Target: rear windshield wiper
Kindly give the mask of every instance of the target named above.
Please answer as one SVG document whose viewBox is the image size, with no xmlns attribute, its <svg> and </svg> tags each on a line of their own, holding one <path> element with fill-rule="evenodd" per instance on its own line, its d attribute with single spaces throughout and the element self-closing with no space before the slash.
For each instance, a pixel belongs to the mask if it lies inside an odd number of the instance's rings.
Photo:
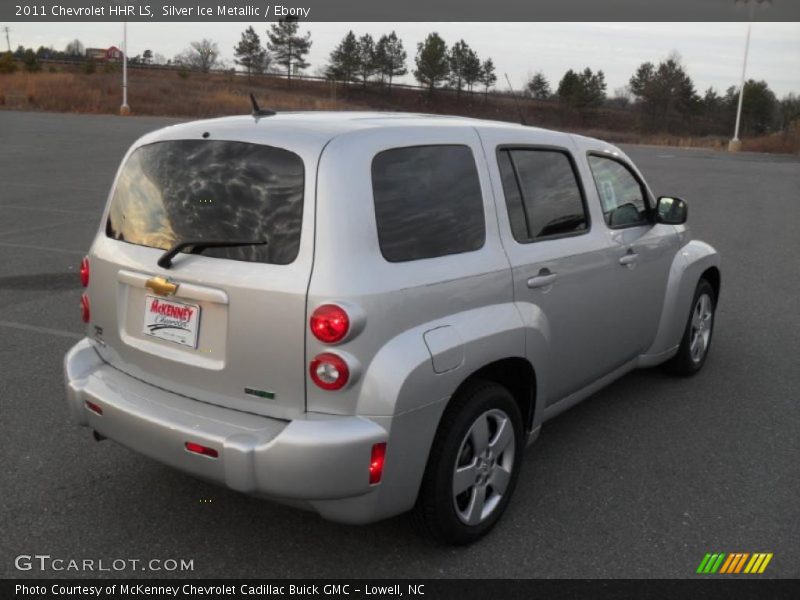
<svg viewBox="0 0 800 600">
<path fill-rule="evenodd" d="M 208 248 L 223 247 L 231 247 L 257 245 L 265 245 L 269 242 L 265 240 L 246 241 L 238 240 L 184 240 L 174 245 L 161 256 L 157 262 L 159 266 L 166 269 L 170 268 L 172 264 L 172 260 L 178 253 L 187 248 L 192 248 L 191 253 L 195 254 L 199 253 Z"/>
</svg>

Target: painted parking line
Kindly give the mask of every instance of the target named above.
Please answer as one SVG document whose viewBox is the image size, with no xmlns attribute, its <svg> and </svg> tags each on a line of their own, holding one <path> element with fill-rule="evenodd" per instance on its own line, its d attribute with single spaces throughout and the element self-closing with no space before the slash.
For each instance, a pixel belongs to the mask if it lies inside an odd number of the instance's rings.
<svg viewBox="0 0 800 600">
<path fill-rule="evenodd" d="M 0 247 L 5 247 L 45 251 L 79 255 L 85 255 L 87 251 L 75 250 L 43 246 L 5 242 L 0 241 Z"/>
<path fill-rule="evenodd" d="M 7 180 L 2 184 L 7 187 L 11 186 L 32 189 L 42 189 L 49 190 L 53 188 L 53 184 L 39 184 L 27 182 L 9 181 Z M 90 187 L 78 185 L 64 184 L 58 186 L 58 190 L 70 190 L 92 192 L 102 192 L 106 188 L 99 187 Z"/>
<path fill-rule="evenodd" d="M 0 209 L 8 208 L 12 209 L 21 210 L 37 211 L 70 214 L 75 214 L 96 215 L 98 211 L 78 210 L 71 210 L 54 208 L 31 206 L 25 206 L 10 204 L 0 204 Z"/>
<path fill-rule="evenodd" d="M 6 327 L 25 331 L 29 331 L 74 339 L 80 339 L 85 337 L 83 334 L 57 329 L 9 321 L 0 320 L 0 327 Z"/>
<path fill-rule="evenodd" d="M 22 229 L 13 229 L 0 231 L 0 236 L 24 233 L 31 233 L 71 225 L 86 223 L 95 220 L 87 216 L 81 219 L 78 219 L 67 221 L 38 226 Z"/>
</svg>

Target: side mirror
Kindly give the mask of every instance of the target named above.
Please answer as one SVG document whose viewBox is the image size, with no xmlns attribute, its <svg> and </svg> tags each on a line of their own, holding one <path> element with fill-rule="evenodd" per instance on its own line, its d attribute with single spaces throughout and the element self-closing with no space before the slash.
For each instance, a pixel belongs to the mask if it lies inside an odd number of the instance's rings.
<svg viewBox="0 0 800 600">
<path fill-rule="evenodd" d="M 660 197 L 657 202 L 656 213 L 656 222 L 665 224 L 678 225 L 685 223 L 688 216 L 688 208 L 685 201 L 676 197 Z"/>
</svg>

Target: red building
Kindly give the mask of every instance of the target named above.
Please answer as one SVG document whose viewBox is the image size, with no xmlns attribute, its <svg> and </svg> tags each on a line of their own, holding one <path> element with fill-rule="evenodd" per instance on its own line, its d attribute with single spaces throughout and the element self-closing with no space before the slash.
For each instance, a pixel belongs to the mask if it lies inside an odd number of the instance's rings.
<svg viewBox="0 0 800 600">
<path fill-rule="evenodd" d="M 86 48 L 86 59 L 93 59 L 99 62 L 120 62 L 123 58 L 123 54 L 121 50 L 115 46 L 112 46 L 106 49 L 100 48 Z"/>
</svg>

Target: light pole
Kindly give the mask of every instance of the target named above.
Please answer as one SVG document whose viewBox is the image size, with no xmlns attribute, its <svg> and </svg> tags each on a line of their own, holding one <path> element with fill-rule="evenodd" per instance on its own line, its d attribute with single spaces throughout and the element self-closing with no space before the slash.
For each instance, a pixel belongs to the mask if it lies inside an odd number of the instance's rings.
<svg viewBox="0 0 800 600">
<path fill-rule="evenodd" d="M 125 116 L 130 114 L 130 108 L 127 101 L 127 93 L 128 89 L 127 76 L 127 21 L 124 21 L 123 28 L 123 69 L 122 98 L 122 104 L 120 108 L 120 115 Z"/>
<path fill-rule="evenodd" d="M 728 148 L 729 152 L 737 152 L 741 150 L 742 144 L 739 135 L 746 72 L 751 34 L 752 23 L 756 4 L 761 5 L 765 7 L 771 4 L 772 0 L 735 0 L 735 5 L 746 5 L 749 10 L 748 24 L 743 62 L 738 101 L 735 126 L 734 137 L 730 140 Z"/>
</svg>

